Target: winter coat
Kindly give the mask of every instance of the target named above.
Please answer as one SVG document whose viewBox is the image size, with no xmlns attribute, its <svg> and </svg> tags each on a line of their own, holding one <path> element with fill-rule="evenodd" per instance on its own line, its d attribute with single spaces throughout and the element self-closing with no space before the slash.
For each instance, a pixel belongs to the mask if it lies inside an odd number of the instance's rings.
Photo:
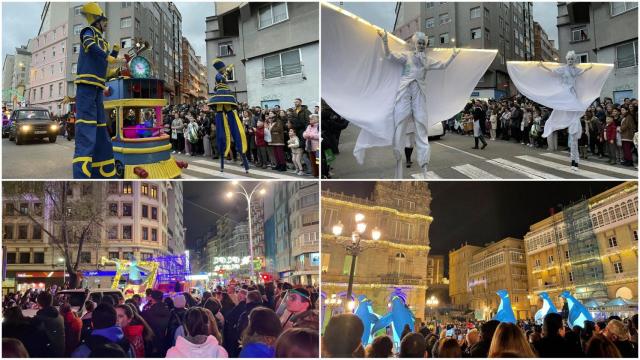
<svg viewBox="0 0 640 360">
<path fill-rule="evenodd" d="M 315 151 L 318 150 L 319 146 L 319 140 L 318 125 L 313 125 L 309 124 L 303 134 L 304 139 L 309 140 L 310 140 L 311 144 L 311 151 Z"/>
<path fill-rule="evenodd" d="M 606 125 L 605 130 L 605 139 L 607 143 L 613 140 L 615 144 L 617 133 L 615 122 L 611 122 L 611 123 Z"/>
<path fill-rule="evenodd" d="M 153 345 L 155 355 L 147 354 L 147 356 L 164 357 L 168 344 L 166 335 L 168 326 L 169 325 L 170 311 L 164 303 L 155 303 L 148 310 L 142 312 L 142 316 L 154 332 Z"/>
<path fill-rule="evenodd" d="M 255 142 L 257 147 L 265 147 L 268 145 L 267 144 L 264 138 L 264 127 L 257 127 L 255 133 Z"/>
<path fill-rule="evenodd" d="M 124 335 L 131 347 L 132 352 L 136 358 L 145 358 L 145 346 L 143 334 L 144 330 L 144 325 L 129 325 L 123 329 Z"/>
<path fill-rule="evenodd" d="M 14 323 L 7 321 L 2 322 L 2 336 L 5 338 L 14 338 L 20 340 L 25 347 L 31 358 L 40 357 L 49 357 L 52 355 L 48 351 L 47 343 L 41 340 L 46 336 L 45 329 L 42 327 L 39 328 L 33 325 L 33 322 L 27 319 L 27 321 Z"/>
<path fill-rule="evenodd" d="M 274 146 L 284 146 L 284 133 L 283 124 L 281 120 L 276 120 L 275 122 L 270 129 L 271 134 L 271 138 L 272 140 L 269 145 Z"/>
<path fill-rule="evenodd" d="M 620 129 L 622 141 L 633 141 L 633 137 L 637 130 L 637 126 L 635 123 L 634 118 L 631 114 L 627 114 L 623 119 L 621 123 Z"/>
<path fill-rule="evenodd" d="M 133 353 L 124 333 L 118 325 L 102 329 L 95 329 L 84 344 L 81 345 L 70 355 L 74 358 L 84 358 L 91 357 L 92 349 L 95 349 L 99 346 L 106 344 L 116 344 L 120 346 L 125 353 L 129 355 L 129 357 L 133 357 Z"/>
<path fill-rule="evenodd" d="M 224 347 L 228 352 L 231 357 L 237 357 L 239 352 L 239 348 L 238 342 L 241 334 L 237 332 L 237 329 L 230 324 L 238 324 L 240 317 L 245 310 L 247 305 L 245 301 L 243 301 L 238 303 L 234 309 L 230 312 L 226 320 L 229 325 L 223 328 L 223 335 Z"/>
<path fill-rule="evenodd" d="M 175 333 L 178 328 L 179 327 L 184 324 L 184 320 L 186 315 L 187 310 L 183 308 L 175 308 L 171 310 L 167 332 L 167 336 L 169 340 L 169 344 L 172 346 L 175 345 Z"/>
<path fill-rule="evenodd" d="M 296 149 L 300 147 L 300 143 L 298 137 L 294 135 L 294 136 L 289 138 L 288 145 L 289 148 L 293 150 L 294 149 Z"/>
<path fill-rule="evenodd" d="M 38 311 L 33 319 L 33 324 L 37 327 L 44 329 L 46 335 L 47 357 L 63 357 L 65 353 L 65 335 L 64 320 L 56 308 L 49 306 Z"/>
<path fill-rule="evenodd" d="M 295 110 L 296 112 L 295 117 L 291 118 L 292 124 L 297 136 L 302 139 L 302 134 L 305 130 L 308 124 L 308 120 L 311 113 L 308 109 L 306 105 L 301 105 L 301 107 Z"/>
<path fill-rule="evenodd" d="M 249 321 L 249 315 L 252 310 L 257 307 L 262 306 L 262 303 L 247 303 L 245 309 L 245 310 L 240 316 L 238 321 L 235 325 L 237 334 L 241 335 L 244 331 L 248 325 Z"/>
<path fill-rule="evenodd" d="M 271 337 L 267 337 L 255 335 L 243 340 L 243 344 L 242 349 L 239 356 L 241 358 L 275 358 L 275 343 L 276 339 Z"/>
<path fill-rule="evenodd" d="M 550 357 L 558 357 L 563 358 L 580 357 L 581 354 L 576 353 L 572 350 L 567 341 L 558 335 L 554 336 L 548 337 L 543 337 L 541 340 L 534 344 L 535 349 L 541 358 Z"/>
<path fill-rule="evenodd" d="M 92 320 L 92 312 L 88 312 L 83 315 L 81 319 L 82 323 L 81 338 L 81 342 L 84 342 L 90 335 L 93 329 Z"/>
<path fill-rule="evenodd" d="M 194 340 L 190 337 L 185 338 L 181 336 L 176 341 L 176 345 L 168 350 L 166 356 L 168 358 L 228 358 L 227 352 L 223 347 L 219 345 L 218 340 L 213 336 L 209 335 L 204 342 L 197 344 L 188 340 Z M 199 335 L 194 338 L 200 341 L 204 335 Z"/>
</svg>

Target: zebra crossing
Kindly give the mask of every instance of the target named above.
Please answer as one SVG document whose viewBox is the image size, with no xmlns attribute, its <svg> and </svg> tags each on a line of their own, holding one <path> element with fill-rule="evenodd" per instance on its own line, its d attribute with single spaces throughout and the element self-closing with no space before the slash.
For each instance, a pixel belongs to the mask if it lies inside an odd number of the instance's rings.
<svg viewBox="0 0 640 360">
<path fill-rule="evenodd" d="M 220 172 L 220 161 L 192 158 L 186 160 L 189 165 L 182 173 L 181 179 L 227 179 L 244 180 L 267 179 L 307 180 L 314 178 L 308 176 L 297 176 L 293 171 L 282 172 L 260 169 L 251 166 L 247 174 L 241 164 L 225 163 L 224 168 L 224 172 Z"/>
<path fill-rule="evenodd" d="M 580 160 L 578 171 L 572 170 L 569 164 L 570 160 L 567 154 L 557 153 L 541 153 L 536 155 L 518 155 L 511 158 L 500 158 L 484 159 L 467 164 L 463 164 L 444 169 L 436 169 L 428 171 L 426 175 L 422 173 L 414 173 L 409 176 L 415 179 L 441 179 L 445 178 L 472 179 L 593 179 L 630 179 L 634 180 L 638 178 L 638 173 L 637 169 L 606 164 L 606 159 Z"/>
</svg>

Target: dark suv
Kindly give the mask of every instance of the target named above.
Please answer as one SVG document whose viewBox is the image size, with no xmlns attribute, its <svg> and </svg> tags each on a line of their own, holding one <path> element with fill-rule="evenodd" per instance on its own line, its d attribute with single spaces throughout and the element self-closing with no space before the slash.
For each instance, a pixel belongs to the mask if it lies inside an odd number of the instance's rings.
<svg viewBox="0 0 640 360">
<path fill-rule="evenodd" d="M 24 108 L 13 111 L 10 119 L 9 140 L 11 141 L 15 140 L 17 145 L 24 144 L 26 140 L 38 138 L 39 139 L 48 138 L 51 143 L 55 142 L 57 138 L 59 130 L 59 126 L 52 118 L 48 110 L 40 108 Z"/>
</svg>

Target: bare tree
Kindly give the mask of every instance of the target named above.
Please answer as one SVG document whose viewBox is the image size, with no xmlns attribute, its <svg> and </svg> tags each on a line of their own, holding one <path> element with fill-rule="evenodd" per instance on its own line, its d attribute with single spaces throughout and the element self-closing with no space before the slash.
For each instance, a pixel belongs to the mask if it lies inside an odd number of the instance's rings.
<svg viewBox="0 0 640 360">
<path fill-rule="evenodd" d="M 105 182 L 10 182 L 3 182 L 4 200 L 14 202 L 14 209 L 18 209 L 21 215 L 26 217 L 35 225 L 39 226 L 48 237 L 48 243 L 61 253 L 65 261 L 65 266 L 69 276 L 69 288 L 76 288 L 80 286 L 79 268 L 83 249 L 90 244 L 100 242 L 100 231 L 104 224 L 105 212 Z M 41 204 L 39 209 L 21 211 L 19 203 L 33 202 L 38 199 Z M 79 190 L 74 193 L 74 189 Z"/>
</svg>

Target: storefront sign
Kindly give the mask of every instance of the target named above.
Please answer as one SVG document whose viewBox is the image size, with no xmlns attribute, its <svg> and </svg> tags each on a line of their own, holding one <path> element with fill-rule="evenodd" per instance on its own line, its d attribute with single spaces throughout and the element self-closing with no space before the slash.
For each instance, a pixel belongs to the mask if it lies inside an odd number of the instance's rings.
<svg viewBox="0 0 640 360">
<path fill-rule="evenodd" d="M 54 271 L 52 272 L 20 272 L 16 273 L 16 278 L 53 278 L 62 277 L 64 276 L 64 272 L 60 271 Z"/>
<path fill-rule="evenodd" d="M 107 276 L 112 277 L 116 275 L 116 271 L 84 271 L 83 270 L 82 275 L 86 277 L 101 276 Z"/>
</svg>

